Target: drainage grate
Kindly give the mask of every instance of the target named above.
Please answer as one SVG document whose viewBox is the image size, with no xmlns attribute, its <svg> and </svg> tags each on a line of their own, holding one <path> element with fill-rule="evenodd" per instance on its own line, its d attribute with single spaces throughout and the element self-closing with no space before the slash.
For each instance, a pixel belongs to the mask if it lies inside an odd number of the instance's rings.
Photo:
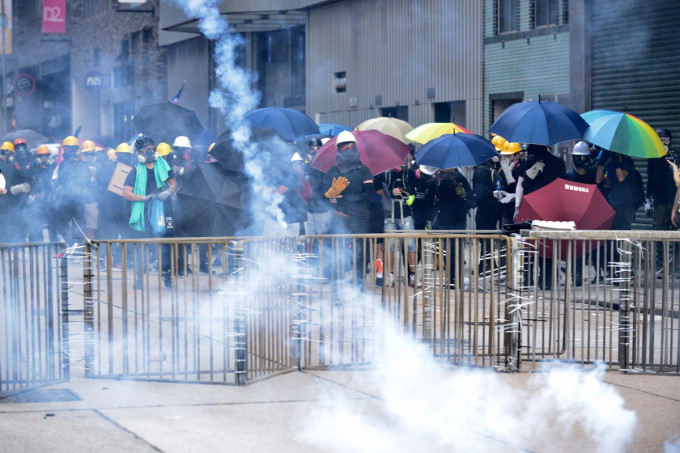
<svg viewBox="0 0 680 453">
<path fill-rule="evenodd" d="M 69 389 L 35 389 L 0 398 L 0 403 L 37 403 L 56 402 L 79 401 L 83 400 L 76 393 Z"/>
</svg>

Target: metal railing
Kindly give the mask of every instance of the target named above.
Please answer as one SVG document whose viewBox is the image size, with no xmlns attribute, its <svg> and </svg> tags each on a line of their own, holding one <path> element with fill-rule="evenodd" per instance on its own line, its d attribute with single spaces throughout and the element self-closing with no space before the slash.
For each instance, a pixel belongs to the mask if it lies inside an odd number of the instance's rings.
<svg viewBox="0 0 680 453">
<path fill-rule="evenodd" d="M 66 261 L 60 258 L 64 253 L 63 244 L 52 243 L 0 245 L 0 395 L 65 381 L 69 379 L 69 355 L 68 304 L 69 296 Z"/>
</svg>

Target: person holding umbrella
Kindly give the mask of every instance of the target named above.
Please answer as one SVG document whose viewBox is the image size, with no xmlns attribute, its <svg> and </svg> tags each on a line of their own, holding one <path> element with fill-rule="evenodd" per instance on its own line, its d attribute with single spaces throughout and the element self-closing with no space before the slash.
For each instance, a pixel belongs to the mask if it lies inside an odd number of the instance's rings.
<svg viewBox="0 0 680 453">
<path fill-rule="evenodd" d="M 322 188 L 326 197 L 334 207 L 334 215 L 331 225 L 331 232 L 335 234 L 366 234 L 370 232 L 370 203 L 374 194 L 373 175 L 368 167 L 362 163 L 354 134 L 349 131 L 343 131 L 337 136 L 336 143 L 337 150 L 336 165 L 329 169 L 324 178 Z M 353 263 L 356 273 L 357 283 L 359 290 L 363 290 L 363 277 L 366 266 L 363 262 L 363 240 L 350 241 L 350 244 L 354 244 Z"/>
<path fill-rule="evenodd" d="M 150 223 L 152 202 L 157 199 L 163 201 L 167 200 L 176 190 L 177 186 L 174 173 L 164 158 L 159 156 L 155 149 L 154 141 L 149 137 L 140 134 L 134 142 L 134 148 L 139 162 L 128 174 L 124 183 L 123 196 L 126 200 L 133 202 L 128 226 L 133 230 L 133 235 L 139 238 L 148 237 L 152 234 L 152 228 Z M 164 245 L 162 252 L 162 277 L 166 287 L 171 287 L 170 264 L 170 250 L 168 245 Z M 138 269 L 137 282 L 139 288 L 141 281 L 141 259 L 137 260 Z"/>
</svg>

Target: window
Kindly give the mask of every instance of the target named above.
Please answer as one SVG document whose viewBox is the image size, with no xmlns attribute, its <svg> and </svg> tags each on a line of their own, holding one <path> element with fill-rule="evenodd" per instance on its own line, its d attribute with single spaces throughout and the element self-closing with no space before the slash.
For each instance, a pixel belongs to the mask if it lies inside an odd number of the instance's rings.
<svg viewBox="0 0 680 453">
<path fill-rule="evenodd" d="M 445 102 L 433 103 L 434 113 L 434 122 L 451 122 L 463 127 L 466 127 L 466 101 L 453 101 L 451 102 Z"/>
<path fill-rule="evenodd" d="M 538 27 L 559 24 L 559 0 L 534 0 L 534 27 Z"/>
<path fill-rule="evenodd" d="M 504 33 L 516 31 L 519 31 L 519 0 L 496 0 L 496 15 L 497 33 Z"/>
<path fill-rule="evenodd" d="M 91 17 L 105 11 L 110 4 L 105 0 L 83 0 L 83 17 Z"/>
</svg>

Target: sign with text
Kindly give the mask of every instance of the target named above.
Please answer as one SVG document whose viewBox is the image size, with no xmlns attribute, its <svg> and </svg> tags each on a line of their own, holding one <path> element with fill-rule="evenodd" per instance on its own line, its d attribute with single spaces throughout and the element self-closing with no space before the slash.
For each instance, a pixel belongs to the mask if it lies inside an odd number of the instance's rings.
<svg viewBox="0 0 680 453">
<path fill-rule="evenodd" d="M 43 0 L 42 13 L 42 33 L 49 34 L 64 34 L 66 30 L 66 0 Z"/>
</svg>

